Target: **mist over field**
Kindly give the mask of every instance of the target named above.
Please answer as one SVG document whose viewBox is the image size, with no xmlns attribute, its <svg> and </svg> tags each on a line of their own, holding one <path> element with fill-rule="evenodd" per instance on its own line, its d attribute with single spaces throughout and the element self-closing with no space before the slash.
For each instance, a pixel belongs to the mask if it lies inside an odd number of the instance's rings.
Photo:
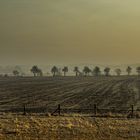
<svg viewBox="0 0 140 140">
<path fill-rule="evenodd" d="M 0 140 L 78 140 L 140 140 L 140 0 L 0 0 Z"/>
<path fill-rule="evenodd" d="M 84 63 L 109 65 L 114 64 L 134 64 L 140 62 L 139 54 L 140 50 L 140 43 L 139 39 L 140 33 L 140 10 L 139 6 L 140 4 L 139 0 L 95 0 L 75 0 L 46 0 L 1 0 L 0 5 L 0 64 L 5 65 L 23 65 L 44 64 L 42 65 L 51 64 L 72 64 L 74 63 L 79 64 Z"/>
<path fill-rule="evenodd" d="M 122 75 L 126 75 L 127 74 L 126 69 L 129 66 L 133 67 L 132 68 L 132 72 L 131 74 L 137 75 L 136 68 L 140 66 L 140 64 L 130 64 L 126 65 L 128 64 L 120 65 L 113 65 L 105 64 L 107 65 L 99 64 L 94 64 L 83 63 L 79 64 L 58 64 L 46 65 L 48 64 L 44 65 L 38 65 L 42 70 L 43 71 L 43 75 L 46 76 L 50 76 L 52 75 L 51 70 L 53 66 L 56 66 L 62 70 L 64 66 L 68 66 L 69 70 L 68 74 L 66 75 L 73 76 L 75 75 L 74 71 L 73 71 L 75 66 L 78 66 L 80 71 L 82 72 L 85 65 L 86 66 L 87 66 L 92 70 L 97 66 L 101 68 L 102 74 L 104 74 L 104 68 L 106 67 L 110 67 L 111 69 L 110 74 L 112 75 L 116 75 L 115 70 L 115 69 L 120 68 L 122 72 Z M 20 72 L 20 74 L 23 73 L 27 76 L 31 76 L 32 74 L 30 70 L 33 65 L 9 65 L 5 66 L 0 66 L 0 73 L 2 74 L 6 74 L 13 75 L 13 71 L 16 70 Z"/>
<path fill-rule="evenodd" d="M 63 67 L 66 66 L 69 68 L 68 75 L 72 75 L 74 74 L 74 70 L 73 72 L 75 66 L 79 67 L 79 69 L 82 73 L 84 67 L 87 66 L 92 70 L 97 66 L 101 68 L 102 74 L 104 73 L 104 69 L 105 67 L 109 67 L 111 69 L 110 74 L 114 75 L 115 73 L 115 69 L 119 68 L 120 70 L 121 68 L 122 74 L 122 75 L 126 75 L 127 74 L 126 69 L 129 65 L 132 69 L 132 73 L 131 74 L 137 75 L 137 71 L 136 70 L 138 66 L 139 68 L 140 64 L 123 64 L 119 65 L 118 63 L 118 65 L 114 64 L 110 65 L 111 64 L 95 64 L 85 63 L 69 64 L 63 64 L 56 63 L 52 64 L 40 64 L 36 65 L 39 66 L 43 72 L 44 74 L 49 73 L 51 74 L 51 70 L 53 66 L 56 66 L 61 69 L 62 72 Z M 22 65 L 18 64 L 16 65 L 0 65 L 0 73 L 3 74 L 12 74 L 14 70 L 17 70 L 21 73 L 25 73 L 27 75 L 33 74 L 30 72 L 32 71 L 30 71 L 33 65 L 35 65 L 37 64 L 27 65 Z M 45 74 L 44 76 L 46 76 Z"/>
</svg>

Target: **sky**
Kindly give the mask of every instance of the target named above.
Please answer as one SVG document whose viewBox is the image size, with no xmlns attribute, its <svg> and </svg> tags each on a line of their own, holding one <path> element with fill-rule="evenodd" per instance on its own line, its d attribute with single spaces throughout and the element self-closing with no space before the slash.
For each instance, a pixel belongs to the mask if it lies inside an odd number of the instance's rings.
<svg viewBox="0 0 140 140">
<path fill-rule="evenodd" d="M 19 64 L 72 64 L 76 63 L 111 64 L 125 64 L 140 63 L 140 9 L 140 0 L 0 0 L 0 65 Z"/>
</svg>

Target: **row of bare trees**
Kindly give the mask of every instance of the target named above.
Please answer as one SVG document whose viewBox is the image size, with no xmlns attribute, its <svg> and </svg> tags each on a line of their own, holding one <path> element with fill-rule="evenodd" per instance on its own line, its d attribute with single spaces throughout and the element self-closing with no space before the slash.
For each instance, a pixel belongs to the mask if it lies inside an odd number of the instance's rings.
<svg viewBox="0 0 140 140">
<path fill-rule="evenodd" d="M 92 71 L 88 66 L 85 66 L 81 72 L 79 69 L 80 68 L 76 66 L 73 71 L 74 71 L 76 76 L 90 76 L 88 75 L 98 76 L 102 75 L 102 73 L 100 67 L 96 66 Z M 66 74 L 67 74 L 69 70 L 67 66 L 65 66 L 65 67 L 61 69 L 55 66 L 53 66 L 51 70 L 52 75 L 55 76 L 60 76 L 63 71 L 63 75 L 66 76 Z M 34 75 L 35 76 L 42 76 L 43 74 L 42 70 L 37 67 L 38 66 L 33 66 L 31 70 L 31 71 Z M 105 76 L 110 76 L 110 71 L 112 70 L 108 67 L 105 67 L 103 71 Z M 122 72 L 121 69 L 117 68 L 116 70 L 115 68 L 115 72 L 117 76 L 120 76 Z M 132 73 L 132 69 L 129 65 L 126 69 L 127 74 L 130 75 Z M 137 67 L 136 70 L 138 74 L 139 76 L 140 74 L 140 67 Z"/>
<path fill-rule="evenodd" d="M 97 66 L 92 70 L 87 66 L 84 67 L 82 71 L 80 71 L 79 67 L 76 66 L 76 68 L 75 66 L 73 72 L 75 72 L 75 76 L 87 76 L 91 75 L 94 76 L 98 76 L 103 75 L 101 71 L 100 67 Z M 69 72 L 69 68 L 66 66 L 65 65 L 62 69 L 55 66 L 53 66 L 51 70 L 52 75 L 55 76 L 61 76 L 63 72 L 64 77 L 65 76 L 67 76 L 65 75 Z M 38 66 L 34 65 L 31 69 L 30 71 L 32 72 L 34 76 L 43 76 L 43 72 L 42 71 Z M 104 68 L 103 72 L 105 76 L 110 76 L 110 74 L 111 68 L 107 67 L 105 68 Z M 115 69 L 115 72 L 117 76 L 120 76 L 122 72 L 123 71 L 119 68 Z M 127 74 L 130 75 L 132 73 L 132 69 L 129 65 L 126 69 Z M 14 70 L 13 73 L 14 76 L 19 76 L 20 74 L 21 73 L 17 70 Z M 140 67 L 137 67 L 136 70 L 138 74 L 139 76 L 140 74 Z"/>
<path fill-rule="evenodd" d="M 43 76 L 43 73 L 41 69 L 39 68 L 37 67 L 39 66 L 33 66 L 30 71 L 32 72 L 34 76 Z"/>
<path fill-rule="evenodd" d="M 37 76 L 43 76 L 43 73 L 41 69 L 39 67 L 38 69 L 38 65 L 37 67 L 36 65 L 32 67 L 30 71 L 33 73 L 34 77 Z M 20 72 L 17 70 L 13 70 L 13 75 L 16 76 L 20 76 Z M 22 75 L 23 77 L 23 74 Z"/>
<path fill-rule="evenodd" d="M 60 69 L 55 66 L 51 69 L 51 73 L 54 75 L 52 76 L 61 75 L 60 72 L 61 74 L 61 69 Z M 65 77 L 66 75 L 66 74 L 69 70 L 67 66 L 65 66 L 62 70 L 62 71 L 64 74 Z"/>
</svg>

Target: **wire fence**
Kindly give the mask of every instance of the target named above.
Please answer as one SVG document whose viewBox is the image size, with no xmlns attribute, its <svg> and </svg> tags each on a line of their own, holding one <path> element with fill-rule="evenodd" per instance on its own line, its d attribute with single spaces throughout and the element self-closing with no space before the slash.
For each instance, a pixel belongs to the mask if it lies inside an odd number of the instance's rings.
<svg viewBox="0 0 140 140">
<path fill-rule="evenodd" d="M 0 112 L 7 112 L 18 113 L 16 114 L 22 113 L 23 115 L 35 113 L 41 114 L 50 114 L 54 116 L 62 116 L 68 114 L 66 115 L 75 114 L 79 114 L 81 115 L 86 114 L 87 116 L 100 117 L 119 117 L 136 118 L 140 118 L 140 109 L 133 109 L 135 108 L 134 105 L 132 105 L 123 109 L 111 108 L 99 108 L 96 104 L 92 107 L 94 108 L 65 108 L 59 104 L 56 108 L 51 108 L 44 105 L 29 105 L 23 104 L 25 105 L 18 106 L 14 105 L 8 106 L 0 106 Z"/>
</svg>

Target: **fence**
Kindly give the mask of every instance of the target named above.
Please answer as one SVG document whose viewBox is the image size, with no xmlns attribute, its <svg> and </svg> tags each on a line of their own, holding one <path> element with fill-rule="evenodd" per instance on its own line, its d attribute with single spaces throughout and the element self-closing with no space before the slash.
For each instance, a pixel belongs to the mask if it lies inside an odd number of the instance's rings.
<svg viewBox="0 0 140 140">
<path fill-rule="evenodd" d="M 130 105 L 132 106 L 129 108 L 120 109 L 112 108 L 106 109 L 98 108 L 98 107 L 95 103 L 93 107 L 94 108 L 79 108 L 75 109 L 67 108 L 63 108 L 60 104 L 55 108 L 48 108 L 48 107 L 44 105 L 40 106 L 39 105 L 34 106 L 23 104 L 25 105 L 19 106 L 21 107 L 15 106 L 0 106 L 0 112 L 7 112 L 18 113 L 22 113 L 24 115 L 31 113 L 42 113 L 44 114 L 49 113 L 54 116 L 58 115 L 71 114 L 89 114 L 89 116 L 98 117 L 111 117 L 109 114 L 112 114 L 112 117 L 117 117 L 117 116 L 122 117 L 126 117 L 133 118 L 135 117 L 140 118 L 140 116 L 138 116 L 140 112 L 140 109 L 134 109 L 134 105 Z"/>
</svg>

